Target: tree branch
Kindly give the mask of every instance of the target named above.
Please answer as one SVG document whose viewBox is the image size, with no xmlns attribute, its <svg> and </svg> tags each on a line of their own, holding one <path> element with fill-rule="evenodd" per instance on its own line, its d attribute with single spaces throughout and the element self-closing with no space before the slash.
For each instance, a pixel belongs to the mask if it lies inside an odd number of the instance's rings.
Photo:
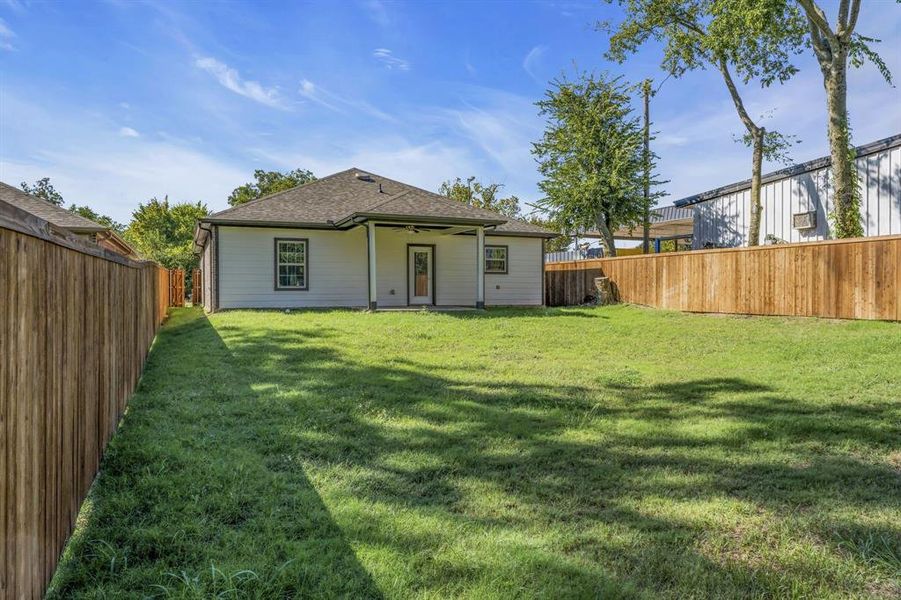
<svg viewBox="0 0 901 600">
<path fill-rule="evenodd" d="M 815 4 L 814 0 L 797 0 L 802 7 L 807 15 L 808 19 L 815 24 L 821 34 L 833 51 L 837 50 L 838 44 L 838 39 L 832 30 L 829 24 L 825 14 L 819 6 Z"/>
<path fill-rule="evenodd" d="M 759 131 L 759 127 L 754 122 L 748 114 L 730 73 L 725 59 L 721 57 L 718 60 L 717 66 L 723 76 L 726 85 L 734 103 L 739 116 L 743 123 L 751 134 L 755 134 Z"/>
<path fill-rule="evenodd" d="M 812 46 L 819 64 L 824 73 L 828 70 L 832 60 L 832 55 L 831 48 L 826 44 L 821 35 L 819 29 L 813 21 L 808 16 L 808 22 L 811 41 Z"/>
<path fill-rule="evenodd" d="M 849 7 L 849 0 L 841 0 L 839 5 L 838 18 L 836 28 L 836 32 L 840 32 L 847 24 L 848 15 Z"/>
<path fill-rule="evenodd" d="M 850 17 L 846 26 L 842 34 L 842 38 L 846 41 L 850 40 L 855 29 L 859 14 L 861 1 L 859 0 L 853 0 L 852 3 L 850 13 Z"/>
</svg>

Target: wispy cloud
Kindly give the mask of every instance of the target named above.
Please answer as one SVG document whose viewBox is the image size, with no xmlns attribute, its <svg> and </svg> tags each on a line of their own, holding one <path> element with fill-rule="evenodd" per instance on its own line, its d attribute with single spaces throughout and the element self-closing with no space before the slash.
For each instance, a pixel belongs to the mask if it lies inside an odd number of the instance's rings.
<svg viewBox="0 0 901 600">
<path fill-rule="evenodd" d="M 536 45 L 525 56 L 522 63 L 522 67 L 531 78 L 540 83 L 546 83 L 536 75 L 536 68 L 540 66 L 541 59 L 546 52 L 548 47 L 544 45 Z"/>
<path fill-rule="evenodd" d="M 225 207 L 225 200 L 232 189 L 246 180 L 252 169 L 246 163 L 221 157 L 216 144 L 205 145 L 181 139 L 165 139 L 159 135 L 143 135 L 136 138 L 122 137 L 101 112 L 81 109 L 72 103 L 16 95 L 16 91 L 6 90 L 0 112 L 4 126 L 4 145 L 0 150 L 0 180 L 10 182 L 29 181 L 49 176 L 68 202 L 90 203 L 91 207 L 120 221 L 127 221 L 133 209 L 153 196 L 162 197 L 167 194 L 174 200 L 202 201 L 218 207 Z"/>
<path fill-rule="evenodd" d="M 13 51 L 16 49 L 12 42 L 16 35 L 9 27 L 3 19 L 0 19 L 0 50 Z"/>
<path fill-rule="evenodd" d="M 307 79 L 302 79 L 298 92 L 301 96 L 332 111 L 340 113 L 346 113 L 348 109 L 363 113 L 387 121 L 395 122 L 395 118 L 366 101 L 348 98 L 327 90 Z"/>
<path fill-rule="evenodd" d="M 344 112 L 340 108 L 326 99 L 326 95 L 323 90 L 307 79 L 302 79 L 298 92 L 301 96 L 320 105 L 337 112 Z"/>
<path fill-rule="evenodd" d="M 394 70 L 408 71 L 410 68 L 410 62 L 399 57 L 395 56 L 391 50 L 386 48 L 378 48 L 373 51 L 373 57 L 382 62 L 387 69 Z"/>
<path fill-rule="evenodd" d="M 276 87 L 265 87 L 256 81 L 243 79 L 237 70 L 211 57 L 198 57 L 195 61 L 195 66 L 209 73 L 224 87 L 235 93 L 270 107 L 284 109 L 285 107 Z"/>
<path fill-rule="evenodd" d="M 127 126 L 119 128 L 119 135 L 123 137 L 135 138 L 140 137 L 139 132 L 132 128 Z"/>
</svg>

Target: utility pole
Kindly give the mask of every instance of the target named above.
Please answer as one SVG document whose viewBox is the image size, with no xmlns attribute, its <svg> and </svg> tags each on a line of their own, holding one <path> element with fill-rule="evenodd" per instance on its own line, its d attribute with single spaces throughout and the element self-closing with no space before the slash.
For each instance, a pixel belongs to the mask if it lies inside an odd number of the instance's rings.
<svg viewBox="0 0 901 600">
<path fill-rule="evenodd" d="M 650 250 L 650 180 L 651 176 L 650 171 L 650 147 L 649 149 L 650 136 L 649 101 L 652 94 L 651 89 L 651 79 L 645 79 L 643 83 L 644 117 L 643 144 L 643 149 L 644 177 L 643 186 L 644 204 L 642 250 L 644 254 L 648 254 Z"/>
</svg>

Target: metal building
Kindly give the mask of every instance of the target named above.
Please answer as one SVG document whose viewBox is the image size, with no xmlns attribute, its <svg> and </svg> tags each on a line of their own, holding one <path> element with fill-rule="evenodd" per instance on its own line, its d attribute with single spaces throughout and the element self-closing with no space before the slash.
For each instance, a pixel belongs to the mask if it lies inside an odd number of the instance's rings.
<svg viewBox="0 0 901 600">
<path fill-rule="evenodd" d="M 759 243 L 816 241 L 832 237 L 829 216 L 834 209 L 829 156 L 767 174 L 762 179 L 761 197 L 763 210 Z M 861 220 L 865 236 L 901 234 L 901 133 L 857 148 L 857 164 L 861 196 Z M 742 246 L 747 244 L 750 215 L 750 179 L 676 201 L 674 206 L 694 209 L 693 248 Z"/>
</svg>

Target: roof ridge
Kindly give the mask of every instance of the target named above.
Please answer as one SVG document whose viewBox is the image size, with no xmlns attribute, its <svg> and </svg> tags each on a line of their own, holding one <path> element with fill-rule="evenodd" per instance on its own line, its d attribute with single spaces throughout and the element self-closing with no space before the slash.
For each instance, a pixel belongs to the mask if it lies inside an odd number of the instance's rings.
<svg viewBox="0 0 901 600">
<path fill-rule="evenodd" d="M 272 193 L 238 205 L 230 207 L 221 211 L 208 215 L 208 217 L 217 217 L 224 214 L 250 205 L 254 205 L 263 201 L 268 200 L 299 188 L 305 187 L 328 180 L 351 171 L 358 170 L 354 168 L 350 168 L 310 181 L 301 184 L 287 189 Z"/>
<path fill-rule="evenodd" d="M 364 211 L 353 211 L 356 213 L 363 212 L 367 212 L 371 210 L 375 209 L 386 204 L 391 201 L 412 192 L 409 188 L 399 193 L 392 195 L 385 199 L 365 207 Z"/>
<path fill-rule="evenodd" d="M 459 202 L 451 199 L 441 194 L 389 178 L 379 175 L 377 176 L 406 188 L 410 188 L 409 191 L 416 190 L 423 192 L 433 197 L 437 200 L 449 206 L 455 207 L 459 207 L 461 204 L 471 209 L 475 209 L 487 212 L 504 219 L 508 219 L 512 218 L 498 212 L 488 209 Z"/>
</svg>

